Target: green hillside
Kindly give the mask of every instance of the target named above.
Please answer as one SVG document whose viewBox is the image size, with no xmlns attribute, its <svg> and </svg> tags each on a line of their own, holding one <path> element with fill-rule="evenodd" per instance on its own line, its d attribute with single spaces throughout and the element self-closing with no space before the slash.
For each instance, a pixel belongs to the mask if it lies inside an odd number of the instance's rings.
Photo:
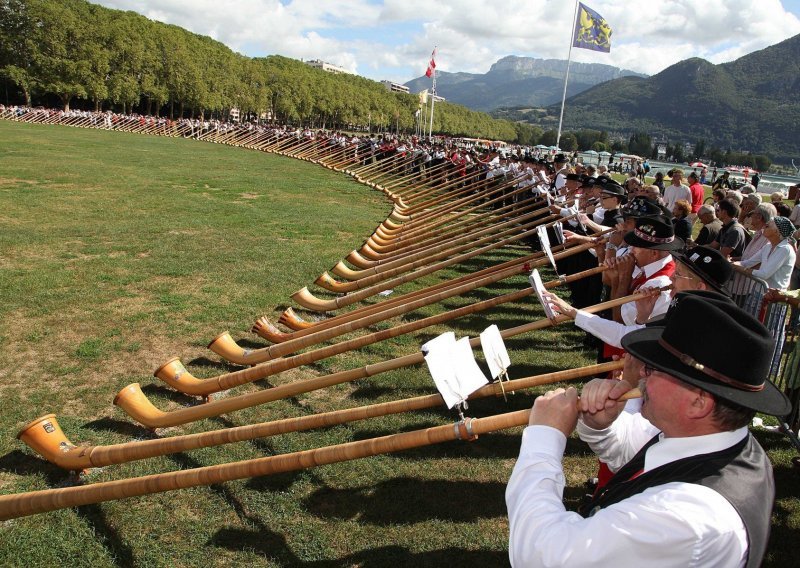
<svg viewBox="0 0 800 568">
<path fill-rule="evenodd" d="M 642 131 L 655 135 L 695 142 L 701 140 L 723 149 L 747 150 L 753 153 L 767 153 L 777 161 L 786 161 L 800 154 L 800 138 L 796 134 L 800 124 L 800 102 L 796 96 L 800 83 L 800 35 L 729 63 L 716 65 L 697 57 L 682 61 L 649 78 L 625 77 L 598 85 L 567 100 L 564 120 L 566 129 L 589 128 L 625 134 Z M 537 124 L 547 127 L 557 121 L 560 105 L 551 105 L 545 116 L 531 119 Z M 505 111 L 504 116 L 517 118 L 521 115 Z"/>
</svg>

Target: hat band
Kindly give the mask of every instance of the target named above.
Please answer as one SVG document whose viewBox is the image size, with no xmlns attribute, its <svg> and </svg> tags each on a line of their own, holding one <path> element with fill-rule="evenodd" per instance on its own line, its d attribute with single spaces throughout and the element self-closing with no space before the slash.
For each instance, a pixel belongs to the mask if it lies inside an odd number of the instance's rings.
<svg viewBox="0 0 800 568">
<path fill-rule="evenodd" d="M 681 352 L 673 347 L 662 338 L 659 338 L 657 343 L 671 354 L 679 359 L 682 363 L 695 369 L 723 383 L 744 391 L 757 392 L 762 391 L 765 387 L 764 381 L 759 385 L 748 384 L 729 377 L 710 368 L 700 363 L 690 356 Z"/>
<path fill-rule="evenodd" d="M 669 237 L 654 237 L 642 232 L 637 228 L 635 228 L 634 231 L 635 236 L 647 242 L 657 244 L 670 243 L 674 241 L 674 235 Z"/>
</svg>

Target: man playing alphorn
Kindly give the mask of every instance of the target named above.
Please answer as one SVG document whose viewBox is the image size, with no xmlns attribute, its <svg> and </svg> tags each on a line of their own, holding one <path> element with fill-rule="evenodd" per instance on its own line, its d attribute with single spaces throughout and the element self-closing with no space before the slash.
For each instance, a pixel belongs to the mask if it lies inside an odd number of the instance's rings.
<svg viewBox="0 0 800 568">
<path fill-rule="evenodd" d="M 747 429 L 756 411 L 782 416 L 791 411 L 788 399 L 766 378 L 774 346 L 768 330 L 753 317 L 725 299 L 704 299 L 690 293 L 678 295 L 663 327 L 651 327 L 629 333 L 622 343 L 639 369 L 638 377 L 644 400 L 640 414 L 623 413 L 618 398 L 633 386 L 625 381 L 594 380 L 587 384 L 579 402 L 575 388 L 554 390 L 536 400 L 522 439 L 522 448 L 506 491 L 510 530 L 509 555 L 514 566 L 609 566 L 759 566 L 767 546 L 774 489 L 771 466 L 764 451 Z M 561 463 L 567 439 L 576 425 L 579 436 L 615 471 L 615 477 L 579 514 L 566 511 L 561 501 L 565 480 Z M 729 345 L 746 346 L 742 349 L 726 349 Z"/>
</svg>

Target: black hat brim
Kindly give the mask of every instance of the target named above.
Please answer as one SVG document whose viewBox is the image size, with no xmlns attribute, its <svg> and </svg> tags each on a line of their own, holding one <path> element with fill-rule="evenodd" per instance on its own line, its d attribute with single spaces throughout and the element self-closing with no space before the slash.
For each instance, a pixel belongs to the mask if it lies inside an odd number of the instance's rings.
<svg viewBox="0 0 800 568">
<path fill-rule="evenodd" d="M 660 345 L 658 341 L 663 333 L 665 327 L 651 327 L 634 331 L 624 336 L 621 342 L 624 349 L 648 365 L 721 398 L 749 409 L 780 417 L 788 415 L 791 411 L 791 403 L 771 381 L 765 379 L 764 389 L 755 392 L 741 390 L 720 382 L 701 371 L 687 365 Z"/>
<path fill-rule="evenodd" d="M 668 243 L 652 243 L 644 240 L 636 236 L 634 232 L 630 231 L 624 235 L 624 241 L 629 245 L 652 250 L 657 250 L 670 251 L 681 250 L 685 248 L 685 243 L 683 239 L 679 237 L 674 237 L 672 241 Z"/>
<path fill-rule="evenodd" d="M 673 258 L 680 262 L 690 270 L 694 274 L 700 278 L 704 283 L 712 287 L 716 290 L 729 297 L 732 295 L 725 285 L 720 285 L 720 284 L 698 270 L 696 268 L 693 264 L 682 255 L 674 255 Z"/>
</svg>

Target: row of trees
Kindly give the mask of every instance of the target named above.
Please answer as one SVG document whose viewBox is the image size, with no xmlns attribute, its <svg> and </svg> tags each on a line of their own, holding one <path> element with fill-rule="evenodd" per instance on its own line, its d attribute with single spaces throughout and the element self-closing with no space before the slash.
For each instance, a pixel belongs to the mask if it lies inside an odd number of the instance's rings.
<svg viewBox="0 0 800 568">
<path fill-rule="evenodd" d="M 0 75 L 27 105 L 59 102 L 66 110 L 73 106 L 167 115 L 171 117 L 225 115 L 232 107 L 257 117 L 266 114 L 279 122 L 333 128 L 355 125 L 413 131 L 418 101 L 417 96 L 388 92 L 380 83 L 356 76 L 333 75 L 285 57 L 247 58 L 208 37 L 196 35 L 178 27 L 154 22 L 138 14 L 108 9 L 80 0 L 0 0 Z M 445 103 L 436 105 L 434 131 L 444 134 L 536 143 L 542 132 L 538 128 L 491 117 L 459 106 Z"/>
</svg>

